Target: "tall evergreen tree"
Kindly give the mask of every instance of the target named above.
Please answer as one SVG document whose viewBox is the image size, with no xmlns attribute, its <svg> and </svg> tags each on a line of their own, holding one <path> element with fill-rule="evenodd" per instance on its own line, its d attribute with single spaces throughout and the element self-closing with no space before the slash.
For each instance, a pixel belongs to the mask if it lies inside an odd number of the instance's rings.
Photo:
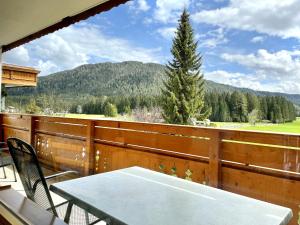
<svg viewBox="0 0 300 225">
<path fill-rule="evenodd" d="M 202 57 L 197 52 L 197 42 L 194 41 L 194 34 L 190 23 L 188 11 L 185 8 L 179 20 L 179 25 L 175 34 L 175 38 L 173 40 L 173 45 L 171 51 L 173 58 L 173 60 L 167 64 L 166 74 L 167 78 L 164 83 L 164 87 L 162 91 L 163 97 L 162 105 L 163 113 L 163 117 L 167 123 L 184 124 L 191 124 L 191 118 L 195 118 L 199 120 L 202 120 L 208 117 L 209 112 L 204 110 L 204 84 L 203 75 L 200 70 L 202 63 Z"/>
</svg>

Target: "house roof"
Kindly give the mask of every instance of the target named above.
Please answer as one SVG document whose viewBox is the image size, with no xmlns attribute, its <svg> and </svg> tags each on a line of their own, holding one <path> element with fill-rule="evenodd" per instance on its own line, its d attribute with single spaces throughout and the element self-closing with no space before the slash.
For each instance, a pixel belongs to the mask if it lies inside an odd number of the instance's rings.
<svg viewBox="0 0 300 225">
<path fill-rule="evenodd" d="M 53 0 L 49 1 L 45 0 L 0 0 L 0 46 L 2 46 L 2 52 L 5 52 L 42 36 L 63 28 L 97 14 L 111 9 L 112 8 L 128 1 L 129 0 Z"/>
<path fill-rule="evenodd" d="M 17 66 L 18 65 L 8 64 L 2 64 L 2 84 L 5 84 L 7 88 L 8 87 L 17 86 L 36 86 L 37 84 L 37 76 L 40 71 L 37 70 L 31 67 Z"/>
</svg>

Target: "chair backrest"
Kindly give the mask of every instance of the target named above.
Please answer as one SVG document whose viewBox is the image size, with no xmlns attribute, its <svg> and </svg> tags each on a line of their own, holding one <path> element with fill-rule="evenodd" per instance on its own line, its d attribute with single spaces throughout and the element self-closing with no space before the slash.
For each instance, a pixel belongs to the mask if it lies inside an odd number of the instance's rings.
<svg viewBox="0 0 300 225">
<path fill-rule="evenodd" d="M 37 158 L 36 153 L 33 147 L 29 144 L 17 138 L 8 138 L 7 141 L 8 148 L 20 177 L 22 183 L 24 187 L 27 197 L 49 211 L 52 211 L 53 214 L 57 216 L 57 212 L 56 211 L 45 179 Z"/>
</svg>

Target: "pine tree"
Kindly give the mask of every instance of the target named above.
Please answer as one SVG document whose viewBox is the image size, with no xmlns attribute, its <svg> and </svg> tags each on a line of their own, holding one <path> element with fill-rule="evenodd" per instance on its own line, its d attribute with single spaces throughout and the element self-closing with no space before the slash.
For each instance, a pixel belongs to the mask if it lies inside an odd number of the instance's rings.
<svg viewBox="0 0 300 225">
<path fill-rule="evenodd" d="M 247 106 L 247 100 L 244 94 L 236 91 L 232 93 L 231 98 L 231 108 L 230 106 L 231 111 L 231 115 L 233 122 L 247 122 L 248 118 L 247 117 L 247 111 L 248 113 Z"/>
<path fill-rule="evenodd" d="M 201 74 L 200 70 L 202 63 L 202 57 L 197 52 L 197 42 L 194 41 L 194 34 L 189 19 L 189 14 L 185 8 L 179 20 L 179 25 L 176 32 L 171 51 L 173 58 L 173 60 L 167 64 L 166 74 L 167 78 L 164 84 L 164 88 L 162 89 L 163 99 L 162 103 L 163 117 L 167 123 L 184 124 L 190 124 L 191 119 L 194 118 L 202 120 L 208 117 L 209 111 L 204 109 L 204 85 L 203 74 Z"/>
</svg>

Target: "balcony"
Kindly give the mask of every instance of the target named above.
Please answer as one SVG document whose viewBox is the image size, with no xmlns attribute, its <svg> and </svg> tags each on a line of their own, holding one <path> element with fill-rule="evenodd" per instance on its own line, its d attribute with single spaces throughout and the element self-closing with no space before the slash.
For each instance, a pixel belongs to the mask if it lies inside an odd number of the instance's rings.
<svg viewBox="0 0 300 225">
<path fill-rule="evenodd" d="M 104 120 L 77 119 L 31 115 L 11 114 L 1 114 L 2 139 L 14 136 L 23 139 L 35 146 L 39 159 L 45 167 L 58 171 L 70 169 L 76 170 L 83 176 L 105 172 L 133 166 L 138 166 L 146 168 L 243 195 L 291 208 L 294 216 L 290 224 L 296 225 L 298 217 L 300 193 L 300 135 L 232 130 L 161 124 Z"/>
</svg>

